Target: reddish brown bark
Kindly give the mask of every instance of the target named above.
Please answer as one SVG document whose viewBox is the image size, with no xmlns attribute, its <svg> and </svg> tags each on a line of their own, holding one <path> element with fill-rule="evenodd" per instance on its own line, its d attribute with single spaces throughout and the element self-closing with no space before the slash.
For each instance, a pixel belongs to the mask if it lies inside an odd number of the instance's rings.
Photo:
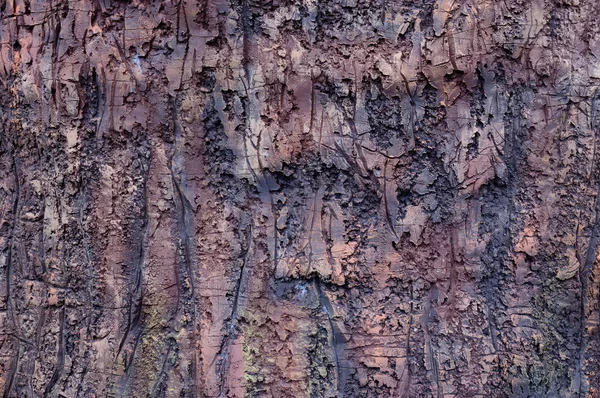
<svg viewBox="0 0 600 398">
<path fill-rule="evenodd" d="M 598 397 L 598 291 L 600 93 L 600 33 L 594 1 L 311 1 L 217 1 L 0 0 L 0 392 L 3 397 L 315 397 Z"/>
</svg>

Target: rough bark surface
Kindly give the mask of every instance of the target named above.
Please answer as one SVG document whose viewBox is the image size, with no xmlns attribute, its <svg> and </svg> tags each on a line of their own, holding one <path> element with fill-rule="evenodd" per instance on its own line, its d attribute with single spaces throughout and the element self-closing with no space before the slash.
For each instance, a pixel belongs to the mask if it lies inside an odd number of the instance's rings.
<svg viewBox="0 0 600 398">
<path fill-rule="evenodd" d="M 600 397 L 599 281 L 600 205 L 600 31 L 595 0 L 326 0 L 0 0 L 0 393 L 2 398 L 27 397 Z"/>
</svg>

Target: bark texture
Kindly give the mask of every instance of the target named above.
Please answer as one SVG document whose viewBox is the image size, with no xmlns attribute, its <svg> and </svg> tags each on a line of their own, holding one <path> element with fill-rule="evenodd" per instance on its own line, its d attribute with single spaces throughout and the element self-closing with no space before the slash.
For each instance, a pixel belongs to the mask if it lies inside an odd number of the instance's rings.
<svg viewBox="0 0 600 398">
<path fill-rule="evenodd" d="M 600 208 L 600 31 L 595 0 L 145 0 L 0 0 L 0 392 L 2 398 L 39 397 L 596 397 L 600 396 L 599 278 Z"/>
</svg>

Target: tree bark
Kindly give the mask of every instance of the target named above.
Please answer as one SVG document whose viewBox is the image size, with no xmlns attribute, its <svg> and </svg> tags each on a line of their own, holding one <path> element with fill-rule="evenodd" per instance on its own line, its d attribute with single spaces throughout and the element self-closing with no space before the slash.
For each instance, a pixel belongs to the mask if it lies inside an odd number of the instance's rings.
<svg viewBox="0 0 600 398">
<path fill-rule="evenodd" d="M 600 397 L 599 361 L 600 121 L 600 26 L 595 19 L 598 2 L 587 0 L 522 1 L 248 0 L 1 0 L 0 7 L 0 392 L 3 398 L 26 397 Z"/>
</svg>

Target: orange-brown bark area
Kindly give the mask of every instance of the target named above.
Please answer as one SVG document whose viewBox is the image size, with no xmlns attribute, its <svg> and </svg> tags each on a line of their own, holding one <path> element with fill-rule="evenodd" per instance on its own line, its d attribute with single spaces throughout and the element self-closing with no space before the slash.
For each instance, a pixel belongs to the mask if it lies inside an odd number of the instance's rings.
<svg viewBox="0 0 600 398">
<path fill-rule="evenodd" d="M 595 18 L 599 2 L 591 0 L 130 0 L 0 0 L 0 397 L 445 397 L 600 397 L 599 283 L 600 203 L 600 26 Z"/>
</svg>

